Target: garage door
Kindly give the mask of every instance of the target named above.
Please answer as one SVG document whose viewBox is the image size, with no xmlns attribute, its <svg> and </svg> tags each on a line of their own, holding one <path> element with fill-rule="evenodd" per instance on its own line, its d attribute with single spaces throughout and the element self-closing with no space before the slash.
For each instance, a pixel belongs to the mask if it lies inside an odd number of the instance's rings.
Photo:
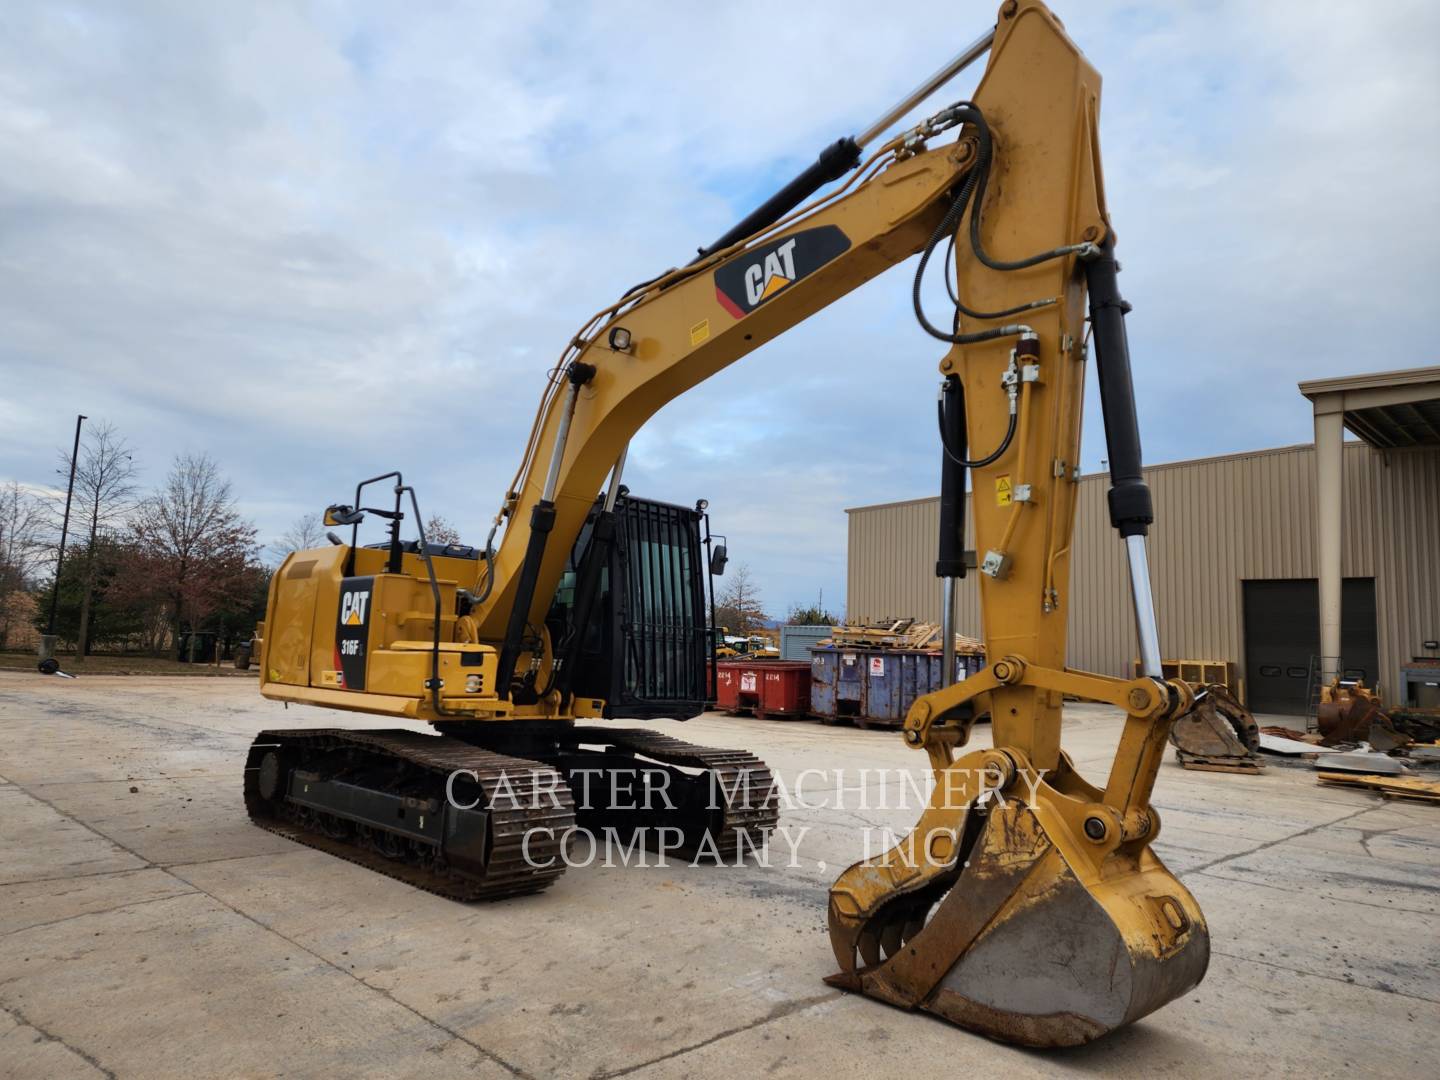
<svg viewBox="0 0 1440 1080">
<path fill-rule="evenodd" d="M 1252 711 L 1303 715 L 1307 708 L 1307 682 L 1311 658 L 1319 653 L 1318 583 L 1313 579 L 1243 581 L 1247 702 Z M 1373 685 L 1378 671 L 1378 655 L 1373 578 L 1344 579 L 1342 590 L 1342 656 L 1348 678 L 1363 678 L 1368 685 Z"/>
</svg>

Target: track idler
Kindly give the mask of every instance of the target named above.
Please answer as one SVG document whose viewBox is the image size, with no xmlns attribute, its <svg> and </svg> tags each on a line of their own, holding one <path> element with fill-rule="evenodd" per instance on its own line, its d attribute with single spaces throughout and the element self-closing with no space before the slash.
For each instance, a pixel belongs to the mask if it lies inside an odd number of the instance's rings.
<svg viewBox="0 0 1440 1080">
<path fill-rule="evenodd" d="M 1067 766 L 1040 782 L 1017 753 L 991 750 L 966 755 L 938 775 L 935 793 L 916 830 L 882 856 L 850 866 L 830 890 L 829 927 L 840 971 L 826 982 L 903 1008 L 923 1010 L 993 1038 L 1034 1048 L 1084 1044 L 1151 1012 L 1198 984 L 1209 962 L 1209 932 L 1195 900 L 1148 848 L 1159 825 L 1151 811 L 1128 820 L 1099 802 L 1100 794 Z"/>
</svg>

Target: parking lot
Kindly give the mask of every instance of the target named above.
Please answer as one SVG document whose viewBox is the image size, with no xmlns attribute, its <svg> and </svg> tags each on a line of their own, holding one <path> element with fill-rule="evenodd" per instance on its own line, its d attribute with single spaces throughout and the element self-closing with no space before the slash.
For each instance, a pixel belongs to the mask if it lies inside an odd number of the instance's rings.
<svg viewBox="0 0 1440 1080">
<path fill-rule="evenodd" d="M 1207 977 L 1195 991 L 1114 1037 L 1074 1052 L 1026 1052 L 826 987 L 834 963 L 825 928 L 826 887 L 881 829 L 904 830 L 918 815 L 900 770 L 921 774 L 925 762 L 891 733 L 719 716 L 657 726 L 692 742 L 754 750 L 788 783 L 811 769 L 808 801 L 781 816 L 797 846 L 764 866 L 573 867 L 546 894 L 484 906 L 458 905 L 263 831 L 248 823 L 239 792 L 246 745 L 260 727 L 366 726 L 366 720 L 264 701 L 250 680 L 98 677 L 67 681 L 0 671 L 0 1074 L 7 1076 L 545 1076 L 934 1075 L 1005 1069 L 1006 1075 L 1429 1075 L 1440 1052 L 1440 813 L 1435 806 L 1384 802 L 1367 793 L 1321 788 L 1307 769 L 1271 768 L 1261 777 L 1185 772 L 1167 760 L 1155 793 L 1164 828 L 1155 848 L 1194 893 L 1209 918 L 1214 952 Z M 1092 705 L 1068 708 L 1065 744 L 1084 774 L 1102 776 L 1119 730 L 1120 714 Z M 850 791 L 840 807 L 831 790 L 837 776 Z"/>
</svg>

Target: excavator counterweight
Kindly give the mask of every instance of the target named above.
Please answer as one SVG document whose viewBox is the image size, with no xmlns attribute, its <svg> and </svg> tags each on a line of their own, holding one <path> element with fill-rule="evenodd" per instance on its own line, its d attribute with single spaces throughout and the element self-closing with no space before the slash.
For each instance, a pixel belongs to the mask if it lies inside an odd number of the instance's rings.
<svg viewBox="0 0 1440 1080">
<path fill-rule="evenodd" d="M 558 878 L 567 837 L 576 826 L 724 858 L 763 843 L 779 817 L 768 767 L 752 754 L 702 747 L 606 719 L 691 718 L 703 709 L 718 634 L 706 613 L 726 551 L 711 539 L 704 501 L 690 507 L 633 498 L 621 482 L 630 439 L 665 404 L 896 264 L 918 255 L 910 293 L 920 329 L 942 344 L 937 409 L 942 499 L 936 568 L 947 649 L 956 630 L 955 580 L 976 567 L 988 669 L 916 699 L 901 734 L 929 762 L 935 789 L 915 830 L 888 851 L 847 868 L 828 897 L 836 985 L 1012 1042 L 1039 1047 L 1080 1044 L 1146 1015 L 1198 983 L 1208 965 L 1209 931 L 1194 899 L 1151 850 L 1161 822 L 1149 799 L 1173 724 L 1196 705 L 1192 687 L 1163 677 L 1145 544 L 1154 509 L 1144 480 L 1114 231 L 1106 204 L 1098 136 L 1100 77 L 1042 2 L 1005 0 L 994 26 L 868 128 L 831 145 L 811 167 L 687 263 L 629 289 L 573 334 L 550 370 L 520 463 L 482 548 L 427 543 L 416 493 L 397 472 L 361 482 L 351 502 L 328 509 L 332 547 L 292 554 L 275 575 L 254 649 L 267 698 L 427 722 L 437 731 L 263 731 L 247 762 L 245 800 L 257 824 L 456 899 L 487 899 L 546 889 Z M 1081 408 L 1092 347 L 1110 466 L 1109 512 L 1129 565 L 1141 673 L 1128 679 L 1066 668 L 1070 559 L 1079 475 Z M 1109 703 L 1126 717 L 1109 775 L 1095 784 L 1079 775 L 1060 743 L 1066 698 Z M 896 121 L 988 52 L 976 91 L 891 136 Z M 624 805 L 594 796 L 622 772 L 644 791 L 665 791 L 664 805 Z M 936 319 L 926 310 L 925 272 L 943 264 L 951 307 Z M 388 540 L 362 547 L 357 530 L 368 515 L 388 523 Z M 966 750 L 976 716 L 990 717 L 993 749 Z M 975 560 L 962 551 L 967 505 L 974 518 Z M 362 505 L 378 484 L 394 503 Z"/>
</svg>

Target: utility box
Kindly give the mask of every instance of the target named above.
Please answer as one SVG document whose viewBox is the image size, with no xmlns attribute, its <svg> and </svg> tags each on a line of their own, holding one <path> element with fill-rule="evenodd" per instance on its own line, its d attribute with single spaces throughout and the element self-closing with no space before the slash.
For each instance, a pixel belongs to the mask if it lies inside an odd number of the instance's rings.
<svg viewBox="0 0 1440 1080">
<path fill-rule="evenodd" d="M 811 648 L 810 711 L 825 724 L 852 722 L 863 728 L 900 726 L 915 699 L 940 688 L 943 659 L 940 651 L 899 650 L 824 646 Z M 984 669 L 986 660 L 981 655 L 961 654 L 956 656 L 956 682 Z"/>
<path fill-rule="evenodd" d="M 752 661 L 721 661 L 717 667 L 717 708 L 731 712 L 752 711 L 757 718 L 804 718 L 809 714 L 811 665 L 808 661 L 756 660 Z"/>
<path fill-rule="evenodd" d="M 780 659 L 786 661 L 799 661 L 810 662 L 810 648 L 831 637 L 834 628 L 828 626 L 816 625 L 789 624 L 780 627 Z"/>
</svg>

